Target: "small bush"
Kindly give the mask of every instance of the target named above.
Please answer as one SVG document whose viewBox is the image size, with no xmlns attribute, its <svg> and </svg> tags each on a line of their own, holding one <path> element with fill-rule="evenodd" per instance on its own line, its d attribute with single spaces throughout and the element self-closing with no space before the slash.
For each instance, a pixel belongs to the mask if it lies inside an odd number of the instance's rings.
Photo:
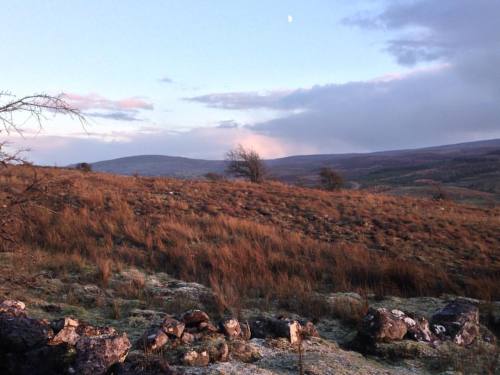
<svg viewBox="0 0 500 375">
<path fill-rule="evenodd" d="M 341 175 L 332 169 L 327 167 L 322 168 L 319 174 L 321 186 L 326 190 L 336 190 L 340 189 L 344 185 L 344 181 Z"/>
<path fill-rule="evenodd" d="M 84 162 L 80 163 L 78 163 L 75 167 L 75 169 L 79 170 L 83 172 L 91 172 L 92 170 L 92 165 L 88 163 Z"/>
</svg>

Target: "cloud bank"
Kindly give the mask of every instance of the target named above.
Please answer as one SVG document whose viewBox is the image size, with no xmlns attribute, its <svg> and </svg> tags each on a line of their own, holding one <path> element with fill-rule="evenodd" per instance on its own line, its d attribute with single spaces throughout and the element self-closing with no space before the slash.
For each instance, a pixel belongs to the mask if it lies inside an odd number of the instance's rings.
<svg viewBox="0 0 500 375">
<path fill-rule="evenodd" d="M 497 18 L 500 13 L 500 2 L 488 0 L 421 0 L 394 2 L 378 14 L 359 14 L 343 21 L 350 26 L 366 29 L 380 28 L 399 35 L 387 42 L 385 49 L 403 66 L 426 64 L 426 68 L 417 67 L 409 74 L 390 75 L 369 81 L 324 85 L 284 92 L 253 93 L 216 93 L 189 98 L 210 107 L 226 109 L 252 110 L 264 108 L 289 112 L 288 116 L 246 127 L 254 132 L 286 141 L 301 142 L 322 152 L 336 152 L 339 144 L 351 150 L 377 150 L 500 137 L 500 23 Z"/>
</svg>

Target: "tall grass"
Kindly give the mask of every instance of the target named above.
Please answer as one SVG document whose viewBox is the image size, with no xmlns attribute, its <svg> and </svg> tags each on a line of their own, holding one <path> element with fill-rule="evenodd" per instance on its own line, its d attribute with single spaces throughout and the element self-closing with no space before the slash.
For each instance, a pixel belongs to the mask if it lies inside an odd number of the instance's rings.
<svg viewBox="0 0 500 375">
<path fill-rule="evenodd" d="M 431 201 L 346 191 L 330 193 L 272 183 L 257 186 L 240 182 L 219 182 L 185 181 L 156 178 L 133 178 L 55 169 L 40 169 L 46 176 L 43 191 L 35 203 L 24 207 L 9 207 L 16 190 L 30 182 L 30 171 L 24 167 L 12 167 L 0 173 L 0 195 L 11 215 L 23 218 L 8 224 L 9 230 L 24 248 L 38 248 L 58 259 L 74 263 L 74 256 L 98 266 L 100 283 L 106 285 L 114 265 L 132 265 L 156 271 L 164 271 L 174 276 L 214 287 L 225 305 L 237 305 L 239 300 L 253 298 L 286 300 L 305 299 L 314 292 L 354 291 L 407 296 L 438 295 L 444 292 L 459 293 L 477 297 L 498 298 L 500 279 L 500 217 L 498 208 L 489 210 Z"/>
</svg>

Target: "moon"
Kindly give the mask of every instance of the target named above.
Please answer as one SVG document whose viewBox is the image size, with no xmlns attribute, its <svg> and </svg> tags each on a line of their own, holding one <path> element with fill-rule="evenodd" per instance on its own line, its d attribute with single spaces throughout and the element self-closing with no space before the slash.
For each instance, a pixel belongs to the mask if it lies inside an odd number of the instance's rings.
<svg viewBox="0 0 500 375">
<path fill-rule="evenodd" d="M 287 17 L 288 23 L 292 23 L 293 21 L 293 16 L 292 15 L 288 15 Z"/>
</svg>

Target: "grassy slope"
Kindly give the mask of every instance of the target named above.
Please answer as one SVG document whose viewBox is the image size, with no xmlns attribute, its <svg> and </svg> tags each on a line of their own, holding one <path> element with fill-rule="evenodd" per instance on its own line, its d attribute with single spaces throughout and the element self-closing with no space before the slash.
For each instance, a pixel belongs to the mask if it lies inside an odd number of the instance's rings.
<svg viewBox="0 0 500 375">
<path fill-rule="evenodd" d="M 50 253 L 52 262 L 60 267 L 69 267 L 87 262 L 98 264 L 103 280 L 115 269 L 127 264 L 168 273 L 176 277 L 208 284 L 226 298 L 228 304 L 238 303 L 242 297 L 259 297 L 289 300 L 294 297 L 304 302 L 312 290 L 325 291 L 353 290 L 383 294 L 418 295 L 437 295 L 448 292 L 484 298 L 499 299 L 500 267 L 500 210 L 464 206 L 451 203 L 349 191 L 332 193 L 272 183 L 257 185 L 241 182 L 212 182 L 151 178 L 134 178 L 47 168 L 12 167 L 0 171 L 0 199 L 4 206 L 0 218 L 9 218 L 1 226 L 18 244 L 2 241 L 2 250 L 14 250 L 20 247 L 26 251 Z M 34 170 L 41 182 L 27 192 L 26 188 L 32 181 Z M 31 201 L 14 205 L 28 195 Z"/>
</svg>

